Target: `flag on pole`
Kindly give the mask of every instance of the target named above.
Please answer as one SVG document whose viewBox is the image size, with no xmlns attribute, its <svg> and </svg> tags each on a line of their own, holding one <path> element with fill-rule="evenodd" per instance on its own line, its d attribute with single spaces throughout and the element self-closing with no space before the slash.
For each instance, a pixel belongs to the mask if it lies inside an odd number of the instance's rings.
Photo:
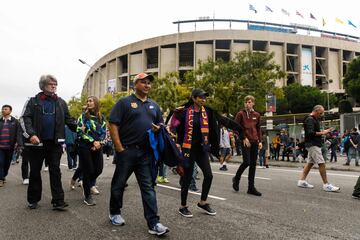
<svg viewBox="0 0 360 240">
<path fill-rule="evenodd" d="M 265 7 L 265 11 L 273 12 L 273 11 L 270 7 L 266 6 Z"/>
<path fill-rule="evenodd" d="M 290 13 L 284 9 L 281 9 L 281 12 L 286 15 L 289 16 L 290 16 Z"/>
<path fill-rule="evenodd" d="M 249 10 L 254 11 L 256 14 L 257 12 L 257 11 L 253 5 L 251 4 L 249 4 Z"/>
<path fill-rule="evenodd" d="M 296 15 L 302 17 L 300 18 L 304 18 L 302 14 L 298 11 L 296 11 Z"/>
<path fill-rule="evenodd" d="M 322 25 L 325 26 L 326 24 L 326 22 L 324 18 L 322 18 Z"/>
<path fill-rule="evenodd" d="M 335 21 L 340 24 L 344 24 L 344 22 L 340 19 L 336 17 Z"/>
<path fill-rule="evenodd" d="M 313 14 L 311 12 L 310 14 L 310 18 L 315 19 L 313 20 L 317 20 Z"/>
<path fill-rule="evenodd" d="M 353 27 L 356 28 L 357 28 L 357 26 L 353 24 L 350 20 L 348 20 L 348 24 Z"/>
</svg>

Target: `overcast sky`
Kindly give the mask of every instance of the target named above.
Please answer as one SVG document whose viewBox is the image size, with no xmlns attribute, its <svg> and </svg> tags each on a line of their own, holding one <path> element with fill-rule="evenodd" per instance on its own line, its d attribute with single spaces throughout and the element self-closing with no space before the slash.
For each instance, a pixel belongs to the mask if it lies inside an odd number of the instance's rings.
<svg viewBox="0 0 360 240">
<path fill-rule="evenodd" d="M 157 36 L 176 33 L 178 27 L 171 22 L 179 20 L 197 19 L 202 16 L 221 18 L 246 19 L 284 23 L 297 23 L 313 25 L 320 28 L 323 16 L 327 23 L 324 29 L 360 36 L 360 16 L 357 11 L 359 5 L 358 1 L 321 1 L 307 0 L 297 1 L 263 0 L 253 1 L 231 0 L 165 0 L 161 1 L 137 0 L 126 1 L 116 0 L 21 0 L 2 1 L 0 12 L 0 105 L 9 104 L 13 106 L 13 115 L 20 115 L 23 105 L 27 98 L 32 96 L 39 92 L 38 81 L 42 74 L 53 74 L 58 80 L 58 95 L 67 100 L 81 91 L 83 82 L 89 67 L 80 63 L 77 59 L 81 58 L 91 65 L 107 53 L 117 48 L 136 41 Z M 290 12 L 290 18 L 281 13 L 282 8 Z M 335 17 L 341 18 L 345 25 L 335 23 Z M 249 3 L 255 7 L 257 14 L 249 10 Z M 265 5 L 269 6 L 274 12 L 264 12 Z M 192 31 L 194 26 L 184 26 L 183 30 Z M 316 17 L 317 21 L 309 18 L 310 12 Z M 305 18 L 295 15 L 297 9 Z M 355 24 L 357 28 L 348 25 L 348 20 Z M 198 31 L 202 26 L 197 26 Z"/>
</svg>

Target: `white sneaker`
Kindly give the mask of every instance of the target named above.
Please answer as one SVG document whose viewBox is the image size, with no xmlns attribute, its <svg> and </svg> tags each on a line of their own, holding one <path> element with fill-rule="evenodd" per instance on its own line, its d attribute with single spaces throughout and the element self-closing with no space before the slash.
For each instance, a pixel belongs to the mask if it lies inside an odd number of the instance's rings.
<svg viewBox="0 0 360 240">
<path fill-rule="evenodd" d="M 27 178 L 23 180 L 23 185 L 28 185 L 29 183 L 29 179 Z"/>
<path fill-rule="evenodd" d="M 100 193 L 96 187 L 94 186 L 90 188 L 91 194 L 95 195 L 99 195 Z"/>
<path fill-rule="evenodd" d="M 323 185 L 323 190 L 327 192 L 339 192 L 340 188 L 341 187 L 338 187 L 330 183 L 327 183 Z"/>
<path fill-rule="evenodd" d="M 310 184 L 305 180 L 298 180 L 297 186 L 299 187 L 306 188 L 314 188 L 314 186 Z"/>
</svg>

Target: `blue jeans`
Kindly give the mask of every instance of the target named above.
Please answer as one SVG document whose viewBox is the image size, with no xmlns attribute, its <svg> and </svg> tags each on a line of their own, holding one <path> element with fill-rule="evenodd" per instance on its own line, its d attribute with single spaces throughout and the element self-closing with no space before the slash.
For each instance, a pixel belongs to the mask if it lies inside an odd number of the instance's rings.
<svg viewBox="0 0 360 240">
<path fill-rule="evenodd" d="M 260 149 L 259 152 L 259 165 L 261 166 L 265 166 L 265 149 Z"/>
<path fill-rule="evenodd" d="M 116 168 L 111 183 L 110 212 L 112 215 L 121 213 L 121 209 L 123 206 L 123 196 L 125 185 L 130 175 L 134 172 L 140 188 L 144 211 L 144 216 L 147 222 L 149 229 L 156 225 L 159 221 L 156 196 L 152 174 L 153 159 L 152 154 L 150 149 L 142 149 L 134 146 L 126 148 L 123 152 L 116 152 Z"/>
<path fill-rule="evenodd" d="M 66 147 L 67 159 L 68 163 L 68 167 L 69 169 L 76 168 L 77 166 L 77 153 L 76 146 L 73 144 L 67 144 Z"/>
<path fill-rule="evenodd" d="M 8 169 L 9 170 L 12 157 L 13 153 L 13 150 L 9 149 L 0 149 L 0 180 L 4 180 L 8 173 Z"/>
<path fill-rule="evenodd" d="M 355 158 L 355 163 L 358 164 L 359 160 L 358 152 L 355 148 L 351 147 L 350 147 L 348 151 L 347 160 L 347 162 L 345 163 L 350 164 L 352 158 Z"/>
</svg>

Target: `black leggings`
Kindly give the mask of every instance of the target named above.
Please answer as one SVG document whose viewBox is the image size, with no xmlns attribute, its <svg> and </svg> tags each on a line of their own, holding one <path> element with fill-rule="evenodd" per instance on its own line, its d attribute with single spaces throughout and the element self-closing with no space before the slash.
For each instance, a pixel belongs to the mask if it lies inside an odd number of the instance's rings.
<svg viewBox="0 0 360 240">
<path fill-rule="evenodd" d="M 250 189 L 254 188 L 254 183 L 256 167 L 256 163 L 258 154 L 258 143 L 251 143 L 251 147 L 247 147 L 244 145 L 242 145 L 243 161 L 243 162 L 239 167 L 237 171 L 235 176 L 235 180 L 240 181 L 242 173 L 244 172 L 247 167 L 249 167 L 248 182 L 248 188 Z"/>
<path fill-rule="evenodd" d="M 83 175 L 83 184 L 84 194 L 86 198 L 90 196 L 90 194 L 91 182 L 95 181 L 100 174 L 102 173 L 103 167 L 103 154 L 102 149 L 95 151 L 91 150 L 90 147 L 81 146 L 80 148 L 79 146 L 79 156 L 80 164 Z"/>
<path fill-rule="evenodd" d="M 188 190 L 191 182 L 193 171 L 195 161 L 203 173 L 204 178 L 203 180 L 201 198 L 202 201 L 206 201 L 209 193 L 213 177 L 212 172 L 210 165 L 209 158 L 209 154 L 203 151 L 201 147 L 193 147 L 191 149 L 189 163 L 189 167 L 184 169 L 184 176 L 180 178 L 181 186 L 181 205 L 185 207 L 187 202 Z"/>
</svg>

